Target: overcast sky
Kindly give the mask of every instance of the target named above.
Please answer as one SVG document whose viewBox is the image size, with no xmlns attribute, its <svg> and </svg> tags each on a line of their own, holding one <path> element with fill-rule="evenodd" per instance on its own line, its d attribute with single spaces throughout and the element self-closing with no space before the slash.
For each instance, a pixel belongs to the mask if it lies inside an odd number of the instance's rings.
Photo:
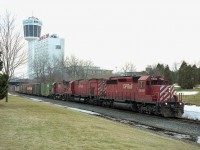
<svg viewBox="0 0 200 150">
<path fill-rule="evenodd" d="M 134 64 L 137 71 L 145 70 L 145 67 L 149 65 L 154 65 L 158 63 L 168 64 L 172 68 L 175 62 L 179 63 L 183 60 L 192 64 L 199 64 L 200 60 L 200 0 L 0 0 L 0 14 L 3 14 L 7 10 L 16 16 L 16 22 L 22 29 L 22 21 L 33 15 L 38 18 L 43 22 L 42 31 L 42 35 L 48 33 L 52 34 L 54 33 L 65 39 L 65 56 L 69 56 L 72 54 L 81 59 L 93 61 L 95 65 L 106 69 L 119 70 L 125 63 L 129 62 Z"/>
</svg>

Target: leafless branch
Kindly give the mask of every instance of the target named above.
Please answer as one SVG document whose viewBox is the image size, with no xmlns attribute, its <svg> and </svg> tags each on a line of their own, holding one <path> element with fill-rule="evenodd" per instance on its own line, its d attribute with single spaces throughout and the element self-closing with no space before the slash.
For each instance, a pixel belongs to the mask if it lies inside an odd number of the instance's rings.
<svg viewBox="0 0 200 150">
<path fill-rule="evenodd" d="M 9 77 L 10 78 L 14 75 L 14 71 L 20 66 L 26 63 L 27 61 L 27 54 L 24 48 L 24 45 L 23 38 L 20 33 L 17 29 L 15 23 L 15 17 L 13 16 L 8 12 L 6 12 L 3 16 L 0 21 L 0 50 L 2 51 L 3 67 L 3 72 L 6 73 Z"/>
</svg>

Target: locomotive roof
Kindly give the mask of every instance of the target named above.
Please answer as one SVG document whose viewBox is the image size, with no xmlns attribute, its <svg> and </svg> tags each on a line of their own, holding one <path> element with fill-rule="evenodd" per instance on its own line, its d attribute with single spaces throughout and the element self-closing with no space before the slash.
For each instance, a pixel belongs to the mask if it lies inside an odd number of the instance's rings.
<svg viewBox="0 0 200 150">
<path fill-rule="evenodd" d="M 150 79 L 150 76 L 142 76 L 138 79 L 141 80 L 148 80 L 149 77 Z"/>
<path fill-rule="evenodd" d="M 114 79 L 127 78 L 132 78 L 137 77 L 137 78 L 142 76 L 136 75 L 132 76 L 112 76 L 108 79 Z"/>
</svg>

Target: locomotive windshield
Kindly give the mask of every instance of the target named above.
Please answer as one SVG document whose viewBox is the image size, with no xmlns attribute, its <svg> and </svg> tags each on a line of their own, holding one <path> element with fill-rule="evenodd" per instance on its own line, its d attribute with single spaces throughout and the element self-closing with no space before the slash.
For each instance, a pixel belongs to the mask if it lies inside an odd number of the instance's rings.
<svg viewBox="0 0 200 150">
<path fill-rule="evenodd" d="M 152 77 L 151 80 L 151 85 L 166 85 L 167 83 L 168 82 L 163 79 L 164 78 L 158 77 Z"/>
</svg>

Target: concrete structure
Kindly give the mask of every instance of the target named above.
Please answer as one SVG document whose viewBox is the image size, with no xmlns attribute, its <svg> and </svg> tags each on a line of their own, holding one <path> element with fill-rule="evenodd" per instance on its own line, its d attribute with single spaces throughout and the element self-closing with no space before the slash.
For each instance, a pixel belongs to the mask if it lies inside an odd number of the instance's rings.
<svg viewBox="0 0 200 150">
<path fill-rule="evenodd" d="M 56 58 L 60 60 L 63 58 L 64 58 L 64 40 L 63 38 L 59 38 L 56 34 L 52 34 L 52 35 L 47 34 L 42 36 L 36 41 L 38 42 L 35 42 L 35 57 L 41 57 L 45 56 L 46 59 L 50 60 L 50 61 L 55 59 Z"/>
<path fill-rule="evenodd" d="M 27 39 L 28 43 L 28 77 L 31 78 L 32 78 L 33 71 L 32 70 L 32 66 L 34 58 L 34 49 L 35 43 L 39 38 L 41 35 L 41 31 L 42 23 L 39 19 L 32 16 L 27 19 L 23 21 L 24 33 L 24 37 L 26 41 Z"/>
<path fill-rule="evenodd" d="M 29 79 L 33 79 L 34 77 L 33 66 L 35 58 L 43 57 L 41 58 L 43 59 L 50 60 L 54 58 L 55 57 L 60 60 L 63 58 L 64 58 L 64 39 L 60 38 L 55 34 L 50 35 L 48 34 L 41 36 L 41 31 L 42 23 L 38 18 L 34 17 L 29 17 L 29 18 L 24 20 L 23 22 L 24 32 L 24 37 L 28 42 L 28 75 Z"/>
</svg>

